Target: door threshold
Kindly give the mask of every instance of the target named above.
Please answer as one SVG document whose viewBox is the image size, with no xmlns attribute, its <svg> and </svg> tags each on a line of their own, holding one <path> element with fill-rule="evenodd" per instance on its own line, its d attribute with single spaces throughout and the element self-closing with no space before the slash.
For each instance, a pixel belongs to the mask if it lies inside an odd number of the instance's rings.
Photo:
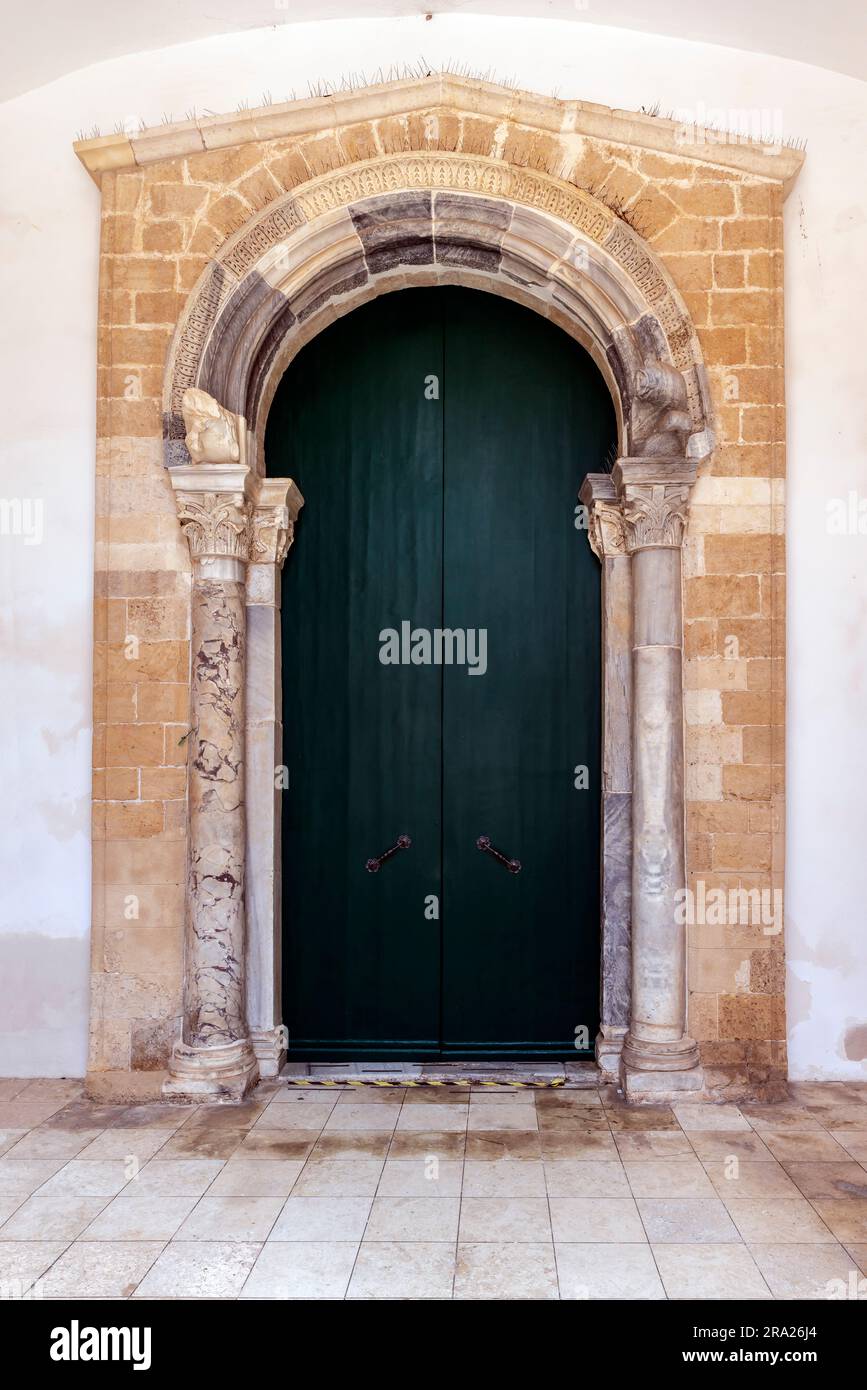
<svg viewBox="0 0 867 1390">
<path fill-rule="evenodd" d="M 280 1079 L 292 1087 L 379 1086 L 483 1086 L 487 1089 L 530 1087 L 538 1088 L 595 1089 L 601 1084 L 601 1074 L 594 1061 L 560 1063 L 524 1064 L 503 1061 L 484 1063 L 377 1063 L 367 1062 L 345 1063 L 287 1063 L 280 1072 Z"/>
</svg>

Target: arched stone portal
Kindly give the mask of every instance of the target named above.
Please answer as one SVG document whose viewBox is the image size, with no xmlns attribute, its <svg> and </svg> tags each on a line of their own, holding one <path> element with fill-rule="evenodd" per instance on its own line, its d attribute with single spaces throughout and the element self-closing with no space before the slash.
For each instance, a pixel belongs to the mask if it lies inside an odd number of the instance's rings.
<svg viewBox="0 0 867 1390">
<path fill-rule="evenodd" d="M 689 1030 L 684 1030 L 684 933 L 670 910 L 684 872 L 682 694 L 685 682 L 688 891 L 782 896 L 784 728 L 784 437 L 782 208 L 804 156 L 653 116 L 521 91 L 446 72 L 84 141 L 74 148 L 102 192 L 94 654 L 94 821 L 90 1094 L 106 1099 L 155 1096 L 166 1077 L 177 1094 L 229 1097 L 280 1063 L 278 815 L 272 770 L 281 762 L 277 644 L 280 566 L 302 498 L 286 480 L 266 478 L 261 443 L 275 384 L 303 342 L 368 298 L 413 285 L 459 284 L 519 300 L 576 337 L 599 365 L 617 408 L 620 450 L 612 472 L 587 478 L 581 490 L 591 542 L 602 562 L 604 603 L 602 1021 L 596 1053 L 605 1077 L 619 1076 L 625 1033 L 625 1086 L 659 1093 L 699 1080 L 688 1032 L 700 1040 L 707 1085 L 753 1096 L 777 1095 L 786 1069 L 781 906 L 771 926 L 726 915 L 725 929 L 690 923 Z M 681 619 L 688 650 L 681 682 Z"/>
<path fill-rule="evenodd" d="M 596 1052 L 605 1075 L 622 1075 L 627 1091 L 656 1093 L 701 1086 L 698 1049 L 686 1030 L 685 932 L 675 915 L 676 894 L 685 884 L 684 843 L 681 545 L 696 464 L 712 448 L 707 389 L 697 339 L 684 305 L 658 261 L 627 225 L 591 196 L 544 175 L 479 157 L 420 153 L 369 161 L 303 184 L 235 234 L 204 273 L 177 328 L 168 363 L 164 401 L 166 460 L 193 559 L 193 662 L 188 913 L 183 1040 L 175 1046 L 167 1094 L 241 1096 L 259 1072 L 274 1074 L 281 1064 L 279 818 L 273 768 L 280 763 L 279 658 L 279 571 L 302 500 L 291 481 L 264 478 L 264 425 L 276 385 L 295 352 L 325 325 L 371 297 L 410 285 L 464 284 L 508 296 L 546 315 L 581 342 L 603 372 L 617 409 L 621 450 L 612 475 L 590 475 L 582 486 L 592 544 L 603 565 L 604 657 L 602 1024 Z M 215 666 L 214 650 L 233 653 L 231 661 Z"/>
</svg>

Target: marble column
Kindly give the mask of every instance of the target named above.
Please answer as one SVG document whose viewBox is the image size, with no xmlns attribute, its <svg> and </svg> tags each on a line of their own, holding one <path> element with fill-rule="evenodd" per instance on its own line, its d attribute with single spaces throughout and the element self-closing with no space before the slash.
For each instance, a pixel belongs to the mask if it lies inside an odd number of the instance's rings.
<svg viewBox="0 0 867 1390">
<path fill-rule="evenodd" d="M 697 1043 L 687 1035 L 686 928 L 679 921 L 677 893 L 685 887 L 685 870 L 681 549 L 695 465 L 678 458 L 622 458 L 614 468 L 613 479 L 622 504 L 626 549 L 631 556 L 633 615 L 632 700 L 633 723 L 632 870 L 632 977 L 630 1022 L 622 1053 L 622 1083 L 626 1093 L 638 1096 L 661 1095 L 699 1089 L 702 1083 Z"/>
<path fill-rule="evenodd" d="M 185 920 L 183 1035 L 174 1047 L 163 1092 L 169 1096 L 195 1100 L 238 1100 L 256 1082 L 259 1072 L 246 1017 L 246 841 L 245 802 L 246 570 L 255 538 L 268 524 L 270 507 L 256 508 L 261 485 L 246 464 L 245 424 L 202 391 L 186 391 L 183 406 L 191 464 L 175 466 L 170 473 L 181 526 L 189 544 L 192 563 L 191 608 L 191 712 L 188 742 L 188 871 Z"/>
<path fill-rule="evenodd" d="M 261 1077 L 276 1077 L 286 1059 L 286 1033 L 283 1024 L 281 993 L 282 906 L 281 901 L 281 810 L 284 785 L 281 668 L 281 569 L 294 537 L 294 527 L 304 500 L 294 483 L 288 479 L 261 479 L 254 512 L 250 562 L 247 568 L 247 689 L 246 740 L 248 765 L 247 788 L 247 870 L 248 886 L 247 993 L 250 1034 Z"/>
<path fill-rule="evenodd" d="M 602 738 L 600 950 L 601 954 L 600 1027 L 595 1043 L 596 1060 L 605 1082 L 619 1081 L 621 1052 L 629 1021 L 631 986 L 631 821 L 632 755 L 631 738 L 632 624 L 631 560 L 626 551 L 622 512 L 610 474 L 590 474 L 585 480 L 578 495 L 588 510 L 590 544 L 601 565 L 602 676 Z"/>
</svg>

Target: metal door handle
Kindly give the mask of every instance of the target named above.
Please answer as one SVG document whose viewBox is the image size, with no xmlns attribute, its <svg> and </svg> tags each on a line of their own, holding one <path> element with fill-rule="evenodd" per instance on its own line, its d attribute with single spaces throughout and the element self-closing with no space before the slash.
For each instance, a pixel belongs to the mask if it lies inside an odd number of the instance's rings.
<svg viewBox="0 0 867 1390">
<path fill-rule="evenodd" d="M 481 851 L 490 855 L 507 869 L 510 873 L 515 874 L 520 873 L 522 866 L 521 861 L 517 859 L 511 859 L 492 846 L 490 837 L 483 835 L 476 840 L 476 847 Z"/>
<path fill-rule="evenodd" d="M 411 839 L 408 835 L 402 834 L 397 839 L 394 845 L 393 845 L 376 858 L 370 858 L 366 861 L 365 866 L 366 870 L 371 873 L 376 873 L 386 861 L 396 854 L 399 850 L 408 849 L 411 845 Z"/>
</svg>

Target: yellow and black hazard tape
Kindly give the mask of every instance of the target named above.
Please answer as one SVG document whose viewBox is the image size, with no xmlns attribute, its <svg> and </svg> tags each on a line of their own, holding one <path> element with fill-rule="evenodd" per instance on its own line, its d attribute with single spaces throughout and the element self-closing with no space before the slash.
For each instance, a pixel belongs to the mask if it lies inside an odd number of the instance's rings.
<svg viewBox="0 0 867 1390">
<path fill-rule="evenodd" d="M 500 1089 L 504 1087 L 520 1089 L 536 1089 L 562 1087 L 565 1083 L 565 1077 L 557 1077 L 546 1080 L 484 1080 L 469 1078 L 428 1079 L 424 1078 L 388 1079 L 356 1078 L 334 1079 L 283 1078 L 289 1088 L 338 1089 L 344 1087 L 422 1088 L 456 1087 L 473 1088 L 485 1087 Z"/>
</svg>

